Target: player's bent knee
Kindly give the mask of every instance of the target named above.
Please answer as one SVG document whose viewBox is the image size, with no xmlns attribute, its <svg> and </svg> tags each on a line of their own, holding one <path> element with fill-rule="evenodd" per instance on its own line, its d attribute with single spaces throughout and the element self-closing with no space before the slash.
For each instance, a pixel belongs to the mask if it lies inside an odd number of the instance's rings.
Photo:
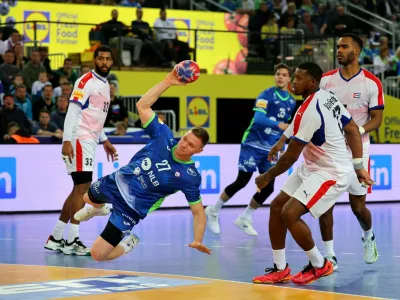
<svg viewBox="0 0 400 300">
<path fill-rule="evenodd" d="M 115 226 L 114 224 L 109 221 L 108 222 L 105 228 L 101 234 L 100 235 L 104 240 L 105 241 L 115 248 L 121 241 L 122 240 L 124 235 L 122 231 Z"/>
<path fill-rule="evenodd" d="M 93 248 L 91 248 L 90 253 L 91 253 L 91 257 L 96 261 L 98 262 L 103 261 L 108 257 L 102 253 L 102 252 L 97 249 Z"/>
<path fill-rule="evenodd" d="M 272 201 L 270 205 L 270 214 L 279 215 L 281 215 L 282 209 L 283 207 L 280 202 L 275 199 L 275 200 Z"/>
<path fill-rule="evenodd" d="M 289 228 L 292 225 L 298 220 L 298 217 L 295 212 L 290 205 L 287 204 L 286 203 L 282 209 L 281 214 L 282 219 L 287 227 Z"/>
</svg>

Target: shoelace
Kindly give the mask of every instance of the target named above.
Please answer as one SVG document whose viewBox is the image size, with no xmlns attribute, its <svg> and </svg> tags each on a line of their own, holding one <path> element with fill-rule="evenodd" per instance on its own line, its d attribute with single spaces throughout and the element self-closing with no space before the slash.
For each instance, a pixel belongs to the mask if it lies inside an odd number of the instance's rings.
<svg viewBox="0 0 400 300">
<path fill-rule="evenodd" d="M 302 274 L 304 274 L 309 271 L 311 270 L 315 273 L 313 274 L 317 274 L 315 272 L 315 268 L 312 266 L 311 261 L 306 267 L 305 265 L 302 271 Z"/>
<path fill-rule="evenodd" d="M 365 241 L 364 245 L 365 245 L 364 247 L 370 250 L 373 250 L 374 249 L 374 245 L 372 240 L 370 239 L 369 239 Z"/>
<path fill-rule="evenodd" d="M 275 272 L 278 272 L 279 271 L 276 265 L 274 263 L 274 267 L 272 268 L 267 268 L 265 269 L 265 273 L 268 274 Z"/>
</svg>

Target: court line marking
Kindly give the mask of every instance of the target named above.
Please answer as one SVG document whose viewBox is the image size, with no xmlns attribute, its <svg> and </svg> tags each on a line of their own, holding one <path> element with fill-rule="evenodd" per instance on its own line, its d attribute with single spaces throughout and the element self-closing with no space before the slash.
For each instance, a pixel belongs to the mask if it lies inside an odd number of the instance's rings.
<svg viewBox="0 0 400 300">
<path fill-rule="evenodd" d="M 349 253 L 343 252 L 340 254 L 347 255 L 353 255 L 356 253 Z"/>
<path fill-rule="evenodd" d="M 156 245 L 161 246 L 170 246 L 173 244 L 166 244 L 168 243 L 163 244 L 165 243 L 159 243 Z"/>
<path fill-rule="evenodd" d="M 25 218 L 20 218 L 22 219 L 17 218 L 13 218 L 5 219 L 5 218 L 1 220 L 0 221 L 1 222 L 9 222 L 10 220 L 13 221 L 30 221 L 47 220 L 55 220 L 59 218 L 57 217 L 53 217 L 55 218 L 31 218 L 33 219 Z"/>
<path fill-rule="evenodd" d="M 237 246 L 236 248 L 239 249 L 250 249 L 250 247 Z"/>
<path fill-rule="evenodd" d="M 109 271 L 116 272 L 144 274 L 154 275 L 161 276 L 182 277 L 190 279 L 206 280 L 215 281 L 220 281 L 224 282 L 241 284 L 252 285 L 256 285 L 253 283 L 236 281 L 232 280 L 218 279 L 203 277 L 190 276 L 186 275 L 178 275 L 162 273 L 145 272 L 137 271 L 129 271 L 110 269 L 86 268 L 75 267 L 63 266 L 54 266 L 34 265 L 14 264 L 10 264 L 0 263 L 0 265 L 16 266 L 33 267 L 43 267 L 62 268 L 81 269 L 85 270 L 104 271 Z M 310 291 L 320 293 L 349 296 L 365 298 L 372 299 L 379 299 L 388 300 L 388 298 L 384 298 L 369 296 L 349 294 L 335 292 L 325 291 L 310 289 L 306 289 L 293 287 L 289 287 L 273 285 L 266 285 L 264 286 L 281 289 L 282 288 L 286 289 L 290 289 L 304 291 Z M 263 286 L 262 284 L 258 284 L 259 286 Z"/>
<path fill-rule="evenodd" d="M 12 241 L 14 239 L 10 238 L 0 238 L 0 240 Z"/>
</svg>

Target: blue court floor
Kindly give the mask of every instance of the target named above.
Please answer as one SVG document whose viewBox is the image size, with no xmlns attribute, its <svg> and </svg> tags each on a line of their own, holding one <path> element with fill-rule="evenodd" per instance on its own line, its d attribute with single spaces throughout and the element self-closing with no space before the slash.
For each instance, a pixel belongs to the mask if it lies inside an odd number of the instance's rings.
<svg viewBox="0 0 400 300">
<path fill-rule="evenodd" d="M 262 208 L 255 213 L 254 226 L 259 234 L 256 238 L 248 236 L 237 228 L 233 223 L 238 214 L 242 212 L 243 208 L 225 208 L 220 212 L 221 236 L 206 231 L 204 242 L 214 251 L 210 257 L 186 246 L 192 241 L 192 218 L 189 210 L 162 210 L 154 212 L 133 230 L 141 240 L 141 244 L 132 252 L 112 262 L 97 263 L 88 257 L 65 256 L 61 254 L 47 251 L 43 247 L 58 218 L 58 214 L 0 215 L 0 264 L 15 264 L 104 269 L 182 275 L 245 282 L 250 282 L 255 275 L 263 274 L 265 268 L 273 266 L 272 254 L 268 234 L 269 208 Z M 338 205 L 335 209 L 335 248 L 339 265 L 338 271 L 332 275 L 301 288 L 364 296 L 370 296 L 393 299 L 400 299 L 400 204 L 369 204 L 373 216 L 374 228 L 380 257 L 374 265 L 364 264 L 360 228 L 348 205 Z M 81 239 L 89 246 L 102 231 L 107 221 L 107 217 L 98 217 L 81 224 Z M 300 271 L 307 262 L 307 258 L 288 233 L 287 244 L 287 259 L 294 273 Z M 311 228 L 319 249 L 323 252 L 318 224 L 311 216 L 303 218 Z M 283 286 L 294 287 L 293 283 L 288 283 Z"/>
</svg>

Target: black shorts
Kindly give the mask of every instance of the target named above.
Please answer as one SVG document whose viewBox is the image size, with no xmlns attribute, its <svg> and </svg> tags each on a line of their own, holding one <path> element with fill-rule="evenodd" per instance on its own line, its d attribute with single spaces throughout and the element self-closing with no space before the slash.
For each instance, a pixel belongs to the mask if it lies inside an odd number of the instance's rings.
<svg viewBox="0 0 400 300">
<path fill-rule="evenodd" d="M 84 171 L 80 172 L 73 172 L 70 174 L 74 183 L 74 185 L 77 185 L 91 183 L 92 181 L 93 172 L 89 171 Z"/>
</svg>

